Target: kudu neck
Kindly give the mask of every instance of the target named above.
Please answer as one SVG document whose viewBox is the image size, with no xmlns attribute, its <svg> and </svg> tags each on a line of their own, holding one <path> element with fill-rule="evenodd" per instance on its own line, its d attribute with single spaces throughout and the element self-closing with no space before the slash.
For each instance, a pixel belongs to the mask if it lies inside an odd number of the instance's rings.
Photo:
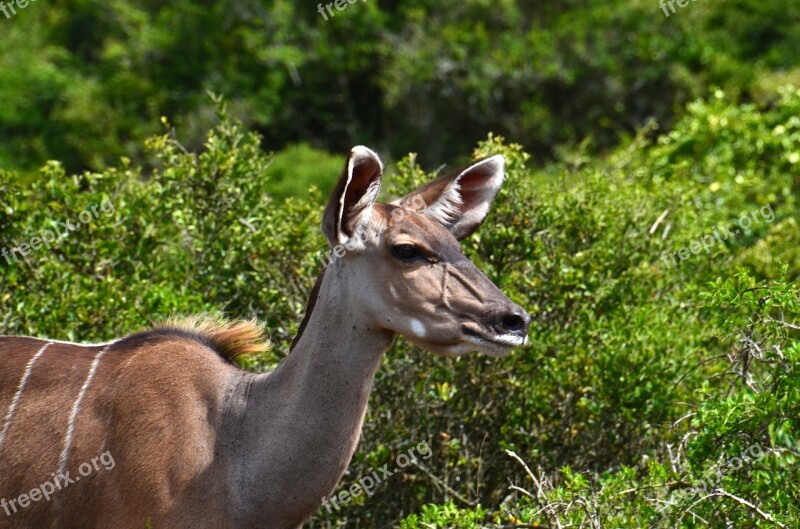
<svg viewBox="0 0 800 529">
<path fill-rule="evenodd" d="M 260 375 L 247 375 L 239 392 L 242 412 L 231 429 L 230 439 L 239 447 L 235 450 L 237 461 L 235 473 L 238 509 L 245 517 L 257 521 L 265 505 L 272 505 L 275 512 L 286 514 L 272 517 L 288 526 L 315 512 L 324 497 L 331 493 L 346 469 L 357 446 L 375 374 L 379 368 L 383 352 L 391 342 L 392 334 L 371 325 L 372 317 L 354 305 L 354 278 L 348 278 L 347 271 L 332 263 L 320 281 L 301 335 L 288 356 L 274 372 Z"/>
<path fill-rule="evenodd" d="M 334 260 L 320 275 L 309 299 L 305 316 L 297 336 L 293 342 L 290 356 L 317 358 L 318 361 L 339 363 L 343 362 L 353 367 L 360 367 L 366 369 L 376 368 L 383 352 L 391 342 L 393 334 L 374 325 L 375 315 L 367 313 L 364 307 L 359 306 L 355 292 L 364 285 L 358 283 L 358 278 L 349 273 L 340 260 Z"/>
</svg>

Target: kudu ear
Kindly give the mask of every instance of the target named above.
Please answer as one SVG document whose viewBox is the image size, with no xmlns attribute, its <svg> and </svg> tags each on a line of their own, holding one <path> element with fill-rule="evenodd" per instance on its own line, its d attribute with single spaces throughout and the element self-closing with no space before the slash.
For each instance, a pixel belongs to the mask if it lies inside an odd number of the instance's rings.
<svg viewBox="0 0 800 529">
<path fill-rule="evenodd" d="M 379 191 L 383 166 L 376 153 L 363 146 L 356 146 L 351 151 L 347 163 L 338 183 L 329 200 L 323 216 L 323 231 L 330 245 L 334 246 L 347 243 L 356 233 L 359 225 L 368 221 Z"/>
<path fill-rule="evenodd" d="M 439 222 L 453 234 L 456 239 L 461 240 L 472 234 L 484 220 L 505 178 L 505 162 L 502 155 L 497 155 L 479 161 L 453 174 L 439 178 L 412 192 L 395 203 L 416 211 Z"/>
</svg>

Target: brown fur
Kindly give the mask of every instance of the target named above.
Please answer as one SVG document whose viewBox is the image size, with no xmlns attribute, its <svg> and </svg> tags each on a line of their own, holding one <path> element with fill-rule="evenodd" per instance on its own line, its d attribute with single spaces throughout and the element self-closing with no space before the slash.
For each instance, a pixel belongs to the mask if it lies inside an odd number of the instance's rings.
<svg viewBox="0 0 800 529">
<path fill-rule="evenodd" d="M 75 423 L 75 440 L 69 453 L 67 469 L 74 478 L 80 465 L 108 450 L 117 465 L 111 470 L 94 471 L 78 484 L 71 484 L 56 493 L 50 501 L 39 500 L 9 516 L 0 508 L 0 528 L 145 528 L 148 518 L 156 524 L 152 527 L 225 527 L 221 520 L 192 519 L 190 510 L 175 511 L 176 506 L 201 498 L 208 503 L 220 495 L 219 483 L 201 480 L 214 464 L 214 428 L 220 421 L 226 376 L 237 368 L 225 363 L 222 354 L 234 352 L 244 337 L 255 337 L 245 326 L 206 326 L 207 336 L 187 324 L 202 340 L 176 329 L 160 328 L 128 336 L 110 346 L 87 391 Z M 56 343 L 50 345 L 34 366 L 0 452 L 0 498 L 13 499 L 52 479 L 57 470 L 69 422 L 69 413 L 93 361 L 104 346 L 84 346 Z M 34 338 L 0 337 L 0 402 L 4 421 L 6 408 L 15 393 L 26 364 L 47 341 Z M 205 342 L 219 345 L 220 351 L 211 350 Z M 215 511 L 222 513 L 225 509 L 220 504 Z"/>
</svg>

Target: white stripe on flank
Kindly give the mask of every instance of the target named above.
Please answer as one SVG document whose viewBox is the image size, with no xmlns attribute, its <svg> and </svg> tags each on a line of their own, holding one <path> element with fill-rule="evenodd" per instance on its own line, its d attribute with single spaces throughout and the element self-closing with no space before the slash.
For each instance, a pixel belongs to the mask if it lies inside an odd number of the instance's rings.
<svg viewBox="0 0 800 529">
<path fill-rule="evenodd" d="M 75 423 L 80 406 L 86 392 L 95 374 L 100 361 L 110 347 L 110 343 L 95 356 L 88 375 L 71 410 L 68 428 L 64 446 L 60 459 L 59 466 L 59 475 L 65 471 L 70 448 L 73 440 Z"/>
<path fill-rule="evenodd" d="M 21 396 L 35 363 L 52 342 L 48 342 L 27 362 L 25 370 L 17 390 L 13 398 L 9 409 L 6 415 L 3 428 L 0 432 L 0 447 L 2 447 L 4 440 L 10 426 Z"/>
<path fill-rule="evenodd" d="M 35 340 L 45 340 L 50 343 L 55 344 L 60 344 L 77 346 L 82 347 L 101 347 L 113 344 L 120 340 L 120 338 L 106 342 L 92 343 L 80 343 L 76 342 L 59 340 L 43 338 L 28 336 L 23 336 L 15 335 L 14 338 L 27 338 Z M 1 338 L 6 336 L 0 336 Z"/>
</svg>

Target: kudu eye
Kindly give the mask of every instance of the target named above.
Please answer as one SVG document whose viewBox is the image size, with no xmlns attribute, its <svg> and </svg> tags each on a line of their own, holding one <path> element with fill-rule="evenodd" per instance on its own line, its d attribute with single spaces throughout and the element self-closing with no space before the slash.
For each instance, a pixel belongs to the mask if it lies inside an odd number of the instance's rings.
<svg viewBox="0 0 800 529">
<path fill-rule="evenodd" d="M 402 261 L 409 262 L 419 259 L 424 258 L 424 255 L 418 247 L 412 244 L 400 244 L 392 247 L 392 254 L 398 259 Z"/>
</svg>

